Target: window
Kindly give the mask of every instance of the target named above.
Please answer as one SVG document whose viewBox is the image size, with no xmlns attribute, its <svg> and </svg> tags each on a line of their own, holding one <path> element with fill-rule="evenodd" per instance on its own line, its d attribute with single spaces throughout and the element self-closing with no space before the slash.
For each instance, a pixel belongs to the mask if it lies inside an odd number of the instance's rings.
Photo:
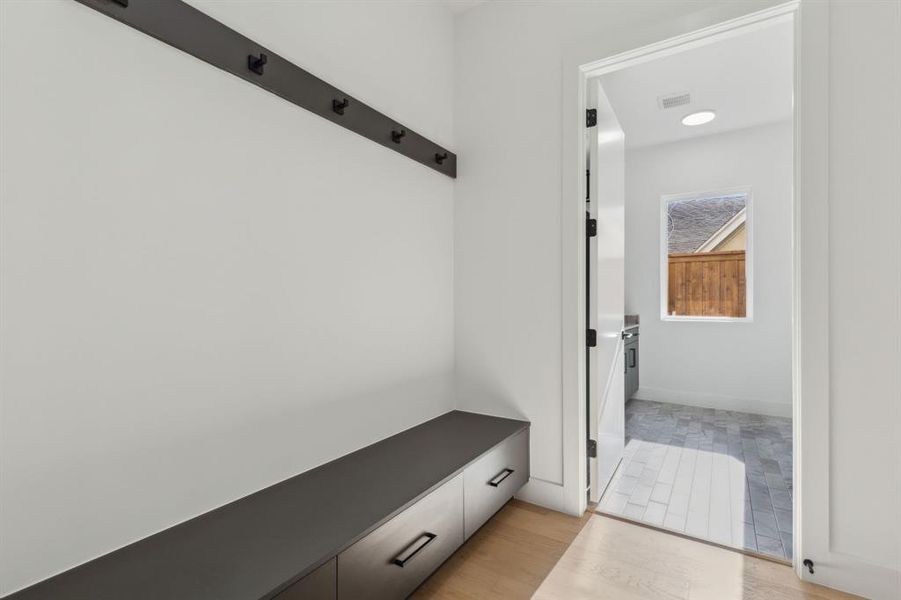
<svg viewBox="0 0 901 600">
<path fill-rule="evenodd" d="M 750 248 L 751 232 L 750 189 L 741 189 L 710 193 L 669 195 L 662 198 L 661 226 L 661 317 L 666 320 L 749 320 L 751 313 L 751 258 Z"/>
</svg>

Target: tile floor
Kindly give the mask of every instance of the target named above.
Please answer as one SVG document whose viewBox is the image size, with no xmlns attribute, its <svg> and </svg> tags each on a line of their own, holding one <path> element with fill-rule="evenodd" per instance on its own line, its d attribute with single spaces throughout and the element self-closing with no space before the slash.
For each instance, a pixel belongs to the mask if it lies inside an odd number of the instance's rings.
<svg viewBox="0 0 901 600">
<path fill-rule="evenodd" d="M 600 502 L 597 510 L 674 530 L 690 536 L 789 560 L 792 552 L 792 432 L 790 419 L 630 399 L 626 406 L 626 446 L 623 460 Z"/>
</svg>

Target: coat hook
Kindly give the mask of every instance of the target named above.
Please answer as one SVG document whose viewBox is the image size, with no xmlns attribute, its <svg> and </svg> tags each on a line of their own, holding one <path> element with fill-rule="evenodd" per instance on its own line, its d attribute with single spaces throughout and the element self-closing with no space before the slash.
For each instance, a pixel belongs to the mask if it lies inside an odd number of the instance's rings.
<svg viewBox="0 0 901 600">
<path fill-rule="evenodd" d="M 349 104 L 348 98 L 344 98 L 340 103 L 337 99 L 333 99 L 333 111 L 340 115 L 344 115 L 345 109 Z"/>
<path fill-rule="evenodd" d="M 400 143 L 402 139 L 406 135 L 406 131 L 403 129 L 399 130 L 401 131 L 393 130 L 391 134 L 392 140 L 396 143 Z"/>
<path fill-rule="evenodd" d="M 448 157 L 448 156 L 447 152 L 445 152 L 441 154 L 436 153 L 435 155 L 435 159 L 437 163 L 437 164 L 441 165 Z"/>
<path fill-rule="evenodd" d="M 259 57 L 252 55 L 248 55 L 248 68 L 252 71 L 259 75 L 263 75 L 264 71 L 264 65 L 266 65 L 268 61 L 268 56 L 264 53 L 260 53 Z"/>
</svg>

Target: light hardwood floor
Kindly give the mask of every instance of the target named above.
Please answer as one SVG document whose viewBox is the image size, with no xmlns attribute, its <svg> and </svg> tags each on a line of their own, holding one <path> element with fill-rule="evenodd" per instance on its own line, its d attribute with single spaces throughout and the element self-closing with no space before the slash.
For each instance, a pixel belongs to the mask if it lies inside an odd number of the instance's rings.
<svg viewBox="0 0 901 600">
<path fill-rule="evenodd" d="M 788 566 L 695 541 L 600 515 L 591 518 L 535 594 L 535 600 L 562 599 L 637 600 L 844 600 L 858 597 L 801 581 Z"/>
<path fill-rule="evenodd" d="M 539 600 L 683 600 L 842 600 L 857 598 L 798 580 L 789 567 L 588 512 L 580 519 L 514 500 L 510 502 L 452 556 L 412 597 L 420 599 L 428 598 L 474 600 L 535 598 Z"/>
<path fill-rule="evenodd" d="M 589 511 L 582 518 L 572 517 L 513 499 L 478 531 L 434 574 L 412 596 L 418 599 L 432 598 L 465 600 L 520 599 L 530 598 L 592 515 Z"/>
</svg>

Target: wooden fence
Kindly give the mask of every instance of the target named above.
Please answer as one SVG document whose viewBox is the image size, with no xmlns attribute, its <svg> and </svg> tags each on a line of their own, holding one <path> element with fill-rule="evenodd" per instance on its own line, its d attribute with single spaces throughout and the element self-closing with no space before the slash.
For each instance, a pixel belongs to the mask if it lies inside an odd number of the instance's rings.
<svg viewBox="0 0 901 600">
<path fill-rule="evenodd" d="M 668 311 L 669 315 L 746 317 L 746 295 L 745 250 L 721 252 L 670 254 L 668 269 Z"/>
</svg>

